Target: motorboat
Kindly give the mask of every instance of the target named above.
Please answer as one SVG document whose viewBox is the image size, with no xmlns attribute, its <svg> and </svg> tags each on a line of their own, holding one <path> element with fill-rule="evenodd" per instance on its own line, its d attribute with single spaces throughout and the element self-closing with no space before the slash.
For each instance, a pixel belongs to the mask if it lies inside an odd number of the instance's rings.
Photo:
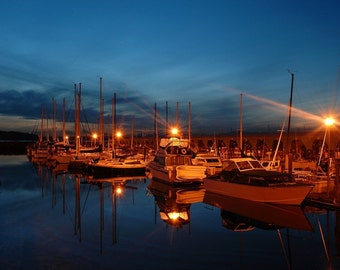
<svg viewBox="0 0 340 270">
<path fill-rule="evenodd" d="M 291 174 L 267 170 L 262 166 L 258 160 L 246 157 L 244 158 L 233 158 L 226 161 L 219 178 L 208 178 L 204 179 L 204 185 L 207 191 L 237 198 L 260 202 L 295 205 L 301 205 L 301 204 L 311 191 L 313 189 L 313 185 L 309 184 L 299 183 L 295 181 Z"/>
<path fill-rule="evenodd" d="M 206 154 L 198 154 L 192 159 L 192 163 L 195 165 L 204 166 L 206 167 L 206 172 L 207 176 L 215 176 L 219 175 L 222 171 L 222 160 L 218 155 Z"/>
<path fill-rule="evenodd" d="M 206 176 L 206 166 L 192 165 L 192 160 L 195 154 L 190 148 L 189 140 L 176 137 L 172 137 L 170 138 L 162 138 L 160 142 L 160 148 L 156 151 L 154 159 L 148 163 L 147 167 L 149 171 L 150 170 L 152 177 L 169 183 L 182 183 L 203 182 L 203 180 Z"/>
<path fill-rule="evenodd" d="M 129 157 L 124 159 L 118 158 L 114 159 L 94 160 L 87 165 L 88 173 L 90 175 L 95 179 L 98 178 L 121 177 L 137 176 L 144 177 L 146 176 L 146 165 L 143 160 L 138 158 Z"/>
</svg>

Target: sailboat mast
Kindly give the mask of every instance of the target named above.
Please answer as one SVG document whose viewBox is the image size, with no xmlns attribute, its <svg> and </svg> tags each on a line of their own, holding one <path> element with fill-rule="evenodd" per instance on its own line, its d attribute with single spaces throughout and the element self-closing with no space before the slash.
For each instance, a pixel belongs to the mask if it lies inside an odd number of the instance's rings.
<svg viewBox="0 0 340 270">
<path fill-rule="evenodd" d="M 77 94 L 76 84 L 75 87 L 75 96 L 76 114 L 76 134 L 75 138 L 76 142 L 76 152 L 78 156 L 80 149 L 80 136 L 81 138 L 80 129 L 80 118 L 81 98 L 81 83 L 79 83 L 79 89 Z"/>
<path fill-rule="evenodd" d="M 294 73 L 291 73 L 291 87 L 290 94 L 289 111 L 288 123 L 287 136 L 287 152 L 290 152 L 289 145 L 290 133 L 291 117 L 292 101 L 293 91 L 294 77 Z"/>
<path fill-rule="evenodd" d="M 190 148 L 191 136 L 191 102 L 189 102 L 188 105 L 188 134 L 189 146 Z"/>
<path fill-rule="evenodd" d="M 168 101 L 166 101 L 166 118 L 165 133 L 165 137 L 167 137 L 169 132 L 168 129 Z"/>
<path fill-rule="evenodd" d="M 240 145 L 239 143 L 240 147 L 240 150 L 243 151 L 243 129 L 242 125 L 243 127 L 242 118 L 242 92 L 240 95 Z"/>
<path fill-rule="evenodd" d="M 42 110 L 41 117 L 41 121 L 40 134 L 39 138 L 40 144 L 43 140 L 43 130 L 44 124 L 43 126 L 44 116 L 44 106 L 42 103 Z"/>
<path fill-rule="evenodd" d="M 100 77 L 100 110 L 99 127 L 99 144 L 101 144 L 104 148 L 104 104 L 102 94 L 102 77 Z"/>
<path fill-rule="evenodd" d="M 52 141 L 55 142 L 56 142 L 57 138 L 56 129 L 56 100 L 55 102 L 54 98 L 52 98 L 53 114 L 53 126 Z"/>
<path fill-rule="evenodd" d="M 179 121 L 178 123 L 179 113 L 179 102 L 176 102 L 176 128 L 178 129 L 179 128 L 178 125 Z"/>
<path fill-rule="evenodd" d="M 63 98 L 63 104 L 62 119 L 62 132 L 63 142 L 65 146 L 66 138 L 66 133 L 65 120 L 66 122 L 65 116 L 66 104 L 66 100 L 67 99 Z"/>
<path fill-rule="evenodd" d="M 111 133 L 112 139 L 112 157 L 115 158 L 115 141 L 116 125 L 116 93 L 114 93 L 114 96 L 112 100 L 112 135 Z"/>
<path fill-rule="evenodd" d="M 157 109 L 156 104 L 155 102 L 154 109 L 154 126 L 155 134 L 156 148 L 157 152 L 159 150 L 158 137 L 158 132 L 157 117 Z"/>
</svg>

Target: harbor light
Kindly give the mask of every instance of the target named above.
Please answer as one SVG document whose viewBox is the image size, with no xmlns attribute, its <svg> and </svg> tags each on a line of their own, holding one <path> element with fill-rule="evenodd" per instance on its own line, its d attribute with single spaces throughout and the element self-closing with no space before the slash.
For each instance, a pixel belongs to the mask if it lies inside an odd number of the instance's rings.
<svg viewBox="0 0 340 270">
<path fill-rule="evenodd" d="M 117 187 L 115 190 L 115 192 L 118 196 L 119 195 L 122 193 L 122 188 L 121 187 Z"/>
<path fill-rule="evenodd" d="M 324 119 L 324 122 L 327 127 L 332 126 L 335 122 L 335 121 L 332 117 L 328 117 Z"/>
<path fill-rule="evenodd" d="M 116 136 L 118 140 L 118 147 L 120 147 L 120 138 L 122 137 L 122 133 L 119 131 L 117 131 L 116 134 Z"/>
<path fill-rule="evenodd" d="M 178 129 L 176 128 L 172 128 L 171 132 L 172 134 L 172 135 L 176 136 L 178 133 Z"/>
<path fill-rule="evenodd" d="M 95 132 L 92 136 L 92 137 L 94 140 L 94 146 L 96 146 L 96 139 L 98 138 L 98 134 L 96 133 Z"/>
</svg>

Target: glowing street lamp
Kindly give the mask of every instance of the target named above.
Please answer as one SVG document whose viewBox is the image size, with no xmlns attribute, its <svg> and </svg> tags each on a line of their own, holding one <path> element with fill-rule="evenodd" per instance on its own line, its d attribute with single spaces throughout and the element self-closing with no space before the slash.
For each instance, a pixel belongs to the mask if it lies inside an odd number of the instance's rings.
<svg viewBox="0 0 340 270">
<path fill-rule="evenodd" d="M 92 136 L 92 137 L 94 140 L 94 146 L 96 146 L 96 139 L 98 138 L 98 134 L 96 133 L 95 132 Z"/>
<path fill-rule="evenodd" d="M 175 136 L 178 134 L 178 130 L 175 126 L 175 128 L 172 128 L 171 133 L 174 137 Z"/>
<path fill-rule="evenodd" d="M 118 144 L 120 148 L 120 138 L 122 137 L 122 133 L 119 131 L 117 131 L 116 136 L 118 140 Z"/>
</svg>

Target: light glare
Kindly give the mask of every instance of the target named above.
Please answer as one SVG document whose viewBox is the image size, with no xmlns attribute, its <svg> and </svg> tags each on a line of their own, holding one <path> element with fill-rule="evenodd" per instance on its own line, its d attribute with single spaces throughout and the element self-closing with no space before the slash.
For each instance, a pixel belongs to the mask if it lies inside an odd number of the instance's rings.
<svg viewBox="0 0 340 270">
<path fill-rule="evenodd" d="M 335 120 L 331 117 L 327 117 L 324 121 L 326 126 L 332 126 L 335 122 Z"/>
</svg>

